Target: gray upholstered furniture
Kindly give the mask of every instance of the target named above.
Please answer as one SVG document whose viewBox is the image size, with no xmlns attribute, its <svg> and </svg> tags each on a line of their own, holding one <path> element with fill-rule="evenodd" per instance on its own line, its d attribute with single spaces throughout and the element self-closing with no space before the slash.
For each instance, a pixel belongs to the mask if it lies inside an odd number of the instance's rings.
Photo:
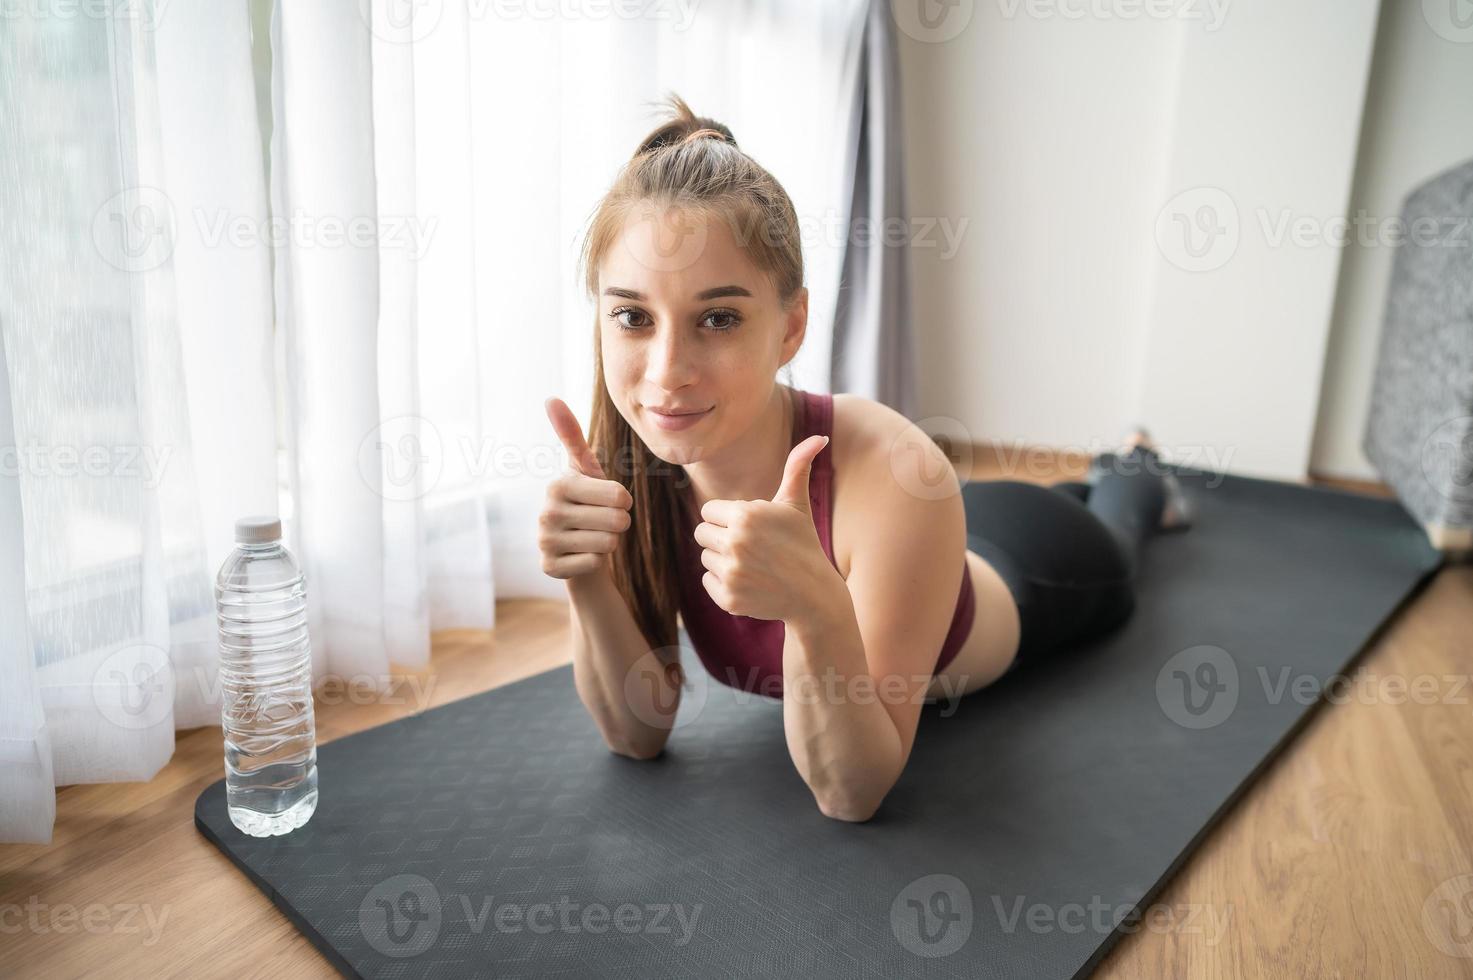
<svg viewBox="0 0 1473 980">
<path fill-rule="evenodd" d="M 1423 524 L 1435 546 L 1452 552 L 1473 548 L 1473 160 L 1434 177 L 1407 196 L 1402 215 L 1405 241 L 1398 247 L 1386 306 L 1370 409 L 1362 449 L 1411 514 Z"/>
</svg>

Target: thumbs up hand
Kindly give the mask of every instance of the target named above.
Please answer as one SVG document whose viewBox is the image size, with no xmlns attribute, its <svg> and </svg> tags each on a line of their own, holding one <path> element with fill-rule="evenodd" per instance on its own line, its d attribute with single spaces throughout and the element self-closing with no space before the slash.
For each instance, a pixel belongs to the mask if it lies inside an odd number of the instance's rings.
<svg viewBox="0 0 1473 980">
<path fill-rule="evenodd" d="M 838 573 L 821 547 L 810 504 L 809 480 L 814 458 L 829 444 L 828 436 L 810 436 L 791 450 L 779 489 L 772 501 L 710 500 L 701 509 L 702 522 L 694 530 L 694 539 L 702 547 L 701 562 L 707 570 L 701 582 L 715 603 L 729 613 L 758 619 L 787 621 L 804 612 L 812 596 L 831 585 Z"/>
<path fill-rule="evenodd" d="M 544 406 L 555 433 L 570 455 L 570 468 L 548 485 L 545 502 L 539 518 L 538 540 L 544 574 L 566 580 L 598 573 L 608 573 L 622 535 L 632 526 L 633 496 L 620 482 L 608 479 L 597 457 L 586 440 L 577 419 L 565 402 L 556 397 L 547 399 Z"/>
</svg>

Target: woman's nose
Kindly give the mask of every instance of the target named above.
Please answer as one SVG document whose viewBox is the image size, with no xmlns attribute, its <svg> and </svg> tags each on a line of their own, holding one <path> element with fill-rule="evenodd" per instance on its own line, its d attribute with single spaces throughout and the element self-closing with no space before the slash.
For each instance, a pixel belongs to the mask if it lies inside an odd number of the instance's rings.
<svg viewBox="0 0 1473 980">
<path fill-rule="evenodd" d="M 647 349 L 646 380 L 666 390 L 673 390 L 683 386 L 689 382 L 692 369 L 690 344 L 687 338 L 683 338 L 679 330 L 672 327 L 656 329 L 655 335 Z"/>
</svg>

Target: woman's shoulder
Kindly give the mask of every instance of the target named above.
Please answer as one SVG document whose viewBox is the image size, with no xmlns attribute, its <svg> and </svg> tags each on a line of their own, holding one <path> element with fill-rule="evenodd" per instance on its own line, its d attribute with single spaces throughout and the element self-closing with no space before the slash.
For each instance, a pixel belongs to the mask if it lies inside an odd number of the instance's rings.
<svg viewBox="0 0 1473 980">
<path fill-rule="evenodd" d="M 860 395 L 849 393 L 836 393 L 831 396 L 833 408 L 832 432 L 836 463 L 840 455 L 847 455 L 850 462 L 871 463 L 882 461 L 896 448 L 904 448 L 907 443 L 917 439 L 936 446 L 929 438 L 905 416 L 889 406 Z"/>
<path fill-rule="evenodd" d="M 831 406 L 830 426 L 832 463 L 839 475 L 856 474 L 870 477 L 879 476 L 898 465 L 916 465 L 923 461 L 929 466 L 951 463 L 946 454 L 929 435 L 900 412 L 885 404 L 858 394 L 848 393 L 819 394 L 804 392 L 805 398 L 829 398 Z"/>
<path fill-rule="evenodd" d="M 887 405 L 859 395 L 837 392 L 833 397 L 833 427 L 831 447 L 834 453 L 833 540 L 835 559 L 842 574 L 847 578 L 856 539 L 884 525 L 883 515 L 893 515 L 896 508 L 959 496 L 959 483 L 952 462 L 936 442 L 901 413 Z"/>
<path fill-rule="evenodd" d="M 833 395 L 833 464 L 840 480 L 849 475 L 851 485 L 860 485 L 882 494 L 884 489 L 898 489 L 930 499 L 946 495 L 956 473 L 954 465 L 948 455 L 925 431 L 892 407 L 860 395 L 839 393 Z M 959 483 L 949 491 L 959 491 Z"/>
</svg>

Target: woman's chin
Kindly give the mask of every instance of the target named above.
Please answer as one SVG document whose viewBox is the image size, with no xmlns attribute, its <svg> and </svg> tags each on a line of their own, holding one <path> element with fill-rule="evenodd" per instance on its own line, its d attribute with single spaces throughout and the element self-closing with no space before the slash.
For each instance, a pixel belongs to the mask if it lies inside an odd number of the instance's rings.
<svg viewBox="0 0 1473 980">
<path fill-rule="evenodd" d="M 667 434 L 666 438 L 655 441 L 645 440 L 650 453 L 666 464 L 683 466 L 700 461 L 702 454 L 702 447 L 696 444 L 670 440 Z"/>
<path fill-rule="evenodd" d="M 687 430 L 669 430 L 650 423 L 645 419 L 631 420 L 626 414 L 626 419 L 637 436 L 644 444 L 652 455 L 667 465 L 686 465 L 700 461 L 706 454 L 708 438 L 699 431 L 691 431 L 703 427 L 700 423 Z"/>
</svg>

